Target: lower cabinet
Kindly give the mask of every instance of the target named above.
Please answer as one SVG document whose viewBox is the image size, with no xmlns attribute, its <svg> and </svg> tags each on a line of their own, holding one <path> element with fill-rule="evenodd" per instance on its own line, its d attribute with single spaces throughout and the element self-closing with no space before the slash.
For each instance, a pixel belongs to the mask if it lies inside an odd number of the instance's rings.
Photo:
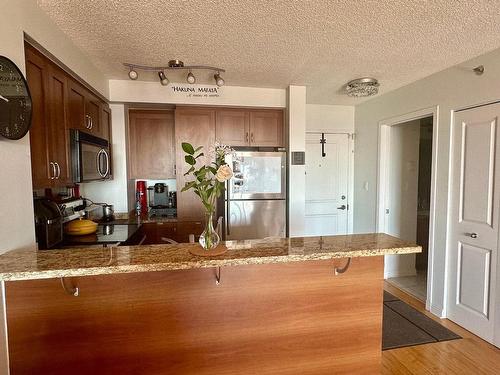
<svg viewBox="0 0 500 375">
<path fill-rule="evenodd" d="M 152 244 L 166 244 L 170 241 L 174 241 L 178 243 L 188 243 L 191 233 L 197 239 L 203 230 L 203 223 L 200 221 L 193 221 L 191 222 L 182 222 L 148 223 L 142 224 L 139 230 L 142 234 L 142 238 L 146 237 L 142 243 L 143 245 Z"/>
<path fill-rule="evenodd" d="M 353 258 L 347 271 L 335 277 L 333 267 L 343 267 L 347 259 L 222 267 L 220 285 L 215 283 L 216 269 L 211 268 L 67 278 L 63 281 L 67 287 L 78 286 L 80 295 L 75 297 L 64 290 L 59 279 L 6 282 L 6 306 L 11 374 L 194 374 L 198 375 L 271 374 L 289 375 L 306 374 L 380 374 L 382 322 L 383 256 Z M 103 259 L 109 256 L 109 249 L 103 249 Z"/>
</svg>

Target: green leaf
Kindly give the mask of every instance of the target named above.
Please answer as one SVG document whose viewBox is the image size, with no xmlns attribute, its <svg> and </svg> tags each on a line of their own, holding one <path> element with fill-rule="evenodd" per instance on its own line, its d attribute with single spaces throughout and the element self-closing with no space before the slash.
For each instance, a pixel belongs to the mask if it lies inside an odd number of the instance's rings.
<svg viewBox="0 0 500 375">
<path fill-rule="evenodd" d="M 204 147 L 202 146 L 198 146 L 194 151 L 195 153 L 202 149 Z"/>
<path fill-rule="evenodd" d="M 182 144 L 182 148 L 184 151 L 185 152 L 190 155 L 193 155 L 195 151 L 193 147 L 190 143 L 184 142 Z"/>
<path fill-rule="evenodd" d="M 196 185 L 196 181 L 190 181 L 192 182 L 187 182 L 183 188 L 182 188 L 181 192 L 187 191 L 188 190 L 192 188 Z"/>
<path fill-rule="evenodd" d="M 197 163 L 196 162 L 195 158 L 191 155 L 186 155 L 185 158 L 186 163 L 192 166 L 193 166 Z"/>
<path fill-rule="evenodd" d="M 186 176 L 193 172 L 195 169 L 194 165 L 193 167 L 192 165 L 191 167 L 185 174 L 184 172 L 184 176 Z"/>
</svg>

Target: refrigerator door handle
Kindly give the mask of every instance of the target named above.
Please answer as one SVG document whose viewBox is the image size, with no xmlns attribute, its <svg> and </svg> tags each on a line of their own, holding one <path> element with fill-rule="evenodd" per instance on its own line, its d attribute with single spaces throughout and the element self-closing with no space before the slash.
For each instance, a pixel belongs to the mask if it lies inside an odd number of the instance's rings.
<svg viewBox="0 0 500 375">
<path fill-rule="evenodd" d="M 230 180 L 229 180 L 225 183 L 227 183 L 227 187 L 226 192 L 227 196 L 226 203 L 226 236 L 229 236 L 230 234 L 230 193 L 229 189 L 230 185 Z"/>
</svg>

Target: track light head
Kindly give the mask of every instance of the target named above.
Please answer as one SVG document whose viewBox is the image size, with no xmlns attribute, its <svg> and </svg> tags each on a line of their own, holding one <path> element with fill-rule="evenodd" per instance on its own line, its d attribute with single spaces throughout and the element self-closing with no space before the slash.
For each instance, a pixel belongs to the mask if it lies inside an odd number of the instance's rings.
<svg viewBox="0 0 500 375">
<path fill-rule="evenodd" d="M 159 71 L 158 74 L 160 81 L 161 85 L 166 86 L 169 84 L 169 80 L 168 79 L 163 71 Z"/>
<path fill-rule="evenodd" d="M 224 79 L 221 77 L 219 72 L 218 71 L 215 75 L 214 73 L 214 77 L 216 85 L 220 87 L 224 85 L 225 83 Z"/>
<path fill-rule="evenodd" d="M 186 79 L 189 84 L 194 84 L 196 81 L 196 79 L 193 73 L 191 71 L 187 74 L 187 78 Z"/>
<path fill-rule="evenodd" d="M 131 66 L 129 73 L 128 74 L 130 79 L 133 80 L 137 80 L 138 76 L 137 70 L 136 72 Z"/>
</svg>

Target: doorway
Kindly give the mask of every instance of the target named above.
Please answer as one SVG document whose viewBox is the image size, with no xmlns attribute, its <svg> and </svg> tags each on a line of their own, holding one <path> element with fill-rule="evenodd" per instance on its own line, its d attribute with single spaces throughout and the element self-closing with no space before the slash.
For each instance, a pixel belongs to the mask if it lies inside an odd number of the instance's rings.
<svg viewBox="0 0 500 375">
<path fill-rule="evenodd" d="M 435 139 L 435 111 L 422 112 L 410 115 L 382 124 L 380 128 L 378 212 L 378 230 L 411 242 L 415 242 L 423 248 L 421 254 L 388 255 L 385 259 L 384 276 L 388 282 L 425 303 L 429 308 L 431 298 L 433 234 L 434 191 Z"/>
</svg>

